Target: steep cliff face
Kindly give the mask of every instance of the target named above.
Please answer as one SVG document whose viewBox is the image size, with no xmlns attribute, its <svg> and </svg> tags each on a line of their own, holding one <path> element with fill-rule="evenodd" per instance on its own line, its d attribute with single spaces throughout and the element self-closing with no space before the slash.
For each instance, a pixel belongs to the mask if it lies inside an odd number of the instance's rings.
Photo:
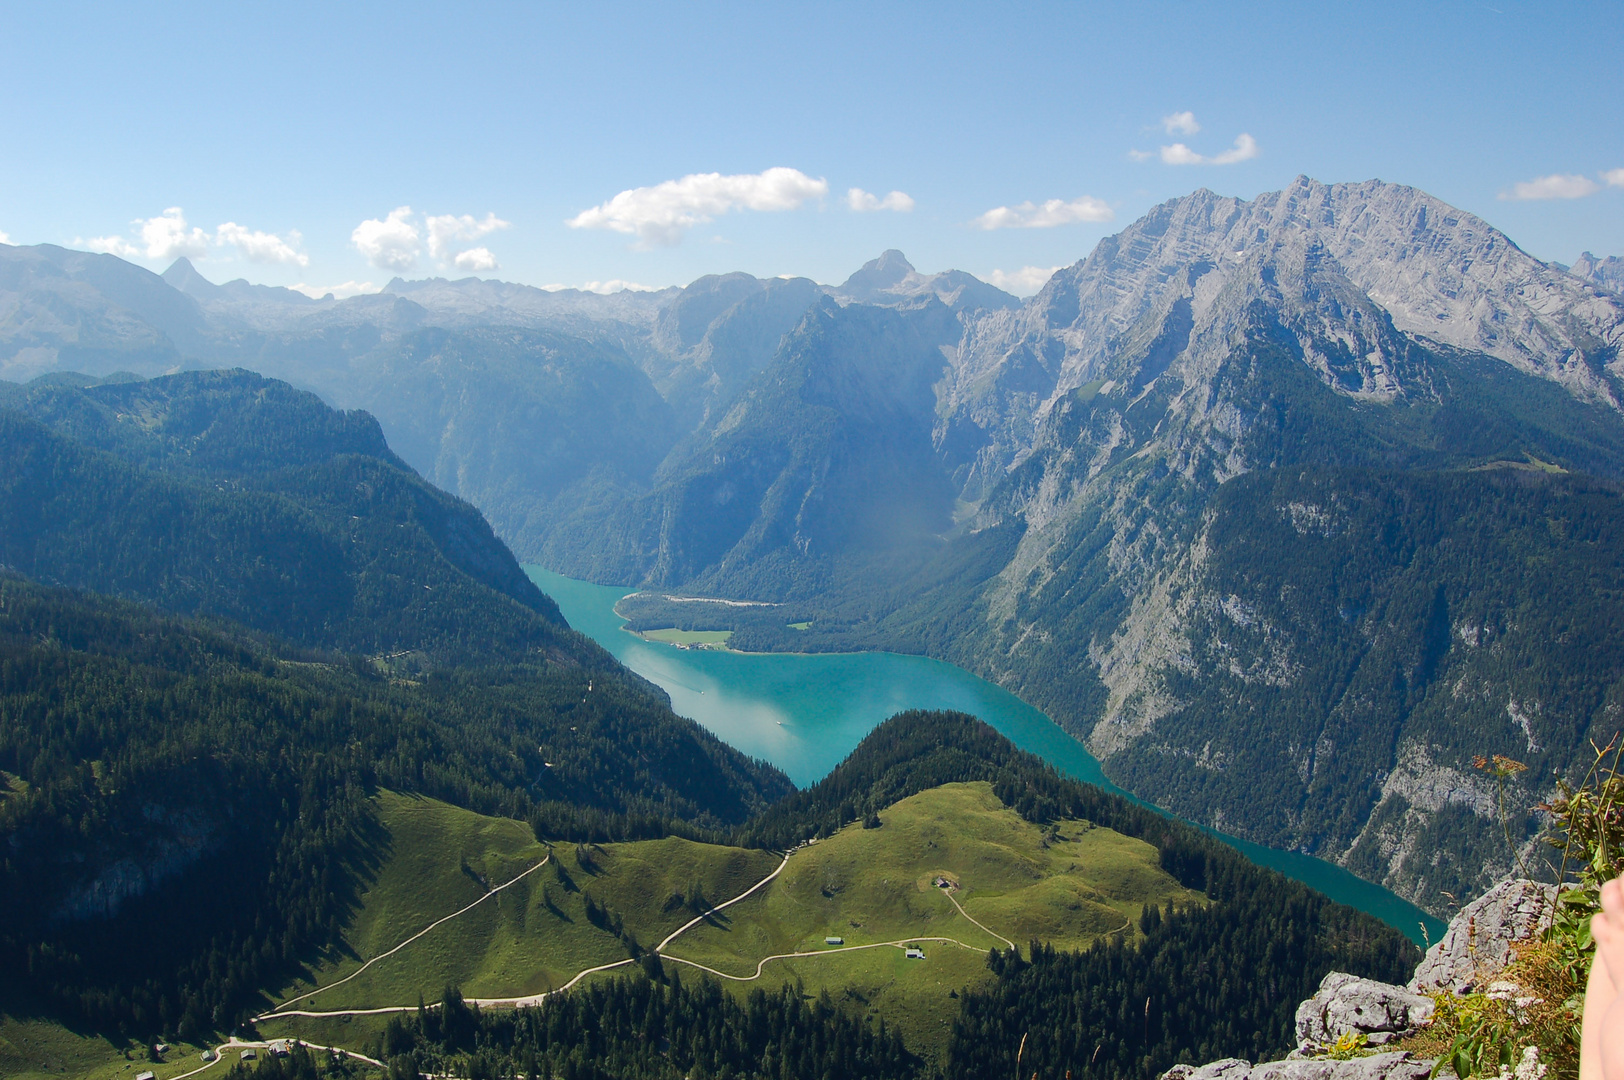
<svg viewBox="0 0 1624 1080">
<path fill-rule="evenodd" d="M 1573 274 L 1600 288 L 1616 293 L 1624 292 L 1624 260 L 1617 256 L 1598 258 L 1586 250 L 1569 270 Z"/>
<path fill-rule="evenodd" d="M 1311 849 L 1435 906 L 1441 889 L 1473 891 L 1510 866 L 1476 753 L 1501 752 L 1538 765 L 1530 776 L 1568 767 L 1573 749 L 1617 719 L 1613 668 L 1586 660 L 1587 691 L 1537 658 L 1555 632 L 1600 657 L 1612 635 L 1607 605 L 1621 583 L 1597 544 L 1620 513 L 1616 490 L 1554 475 L 1564 469 L 1624 476 L 1624 432 L 1618 394 L 1624 315 L 1615 297 L 1529 257 L 1484 223 L 1411 189 L 1375 184 L 1325 186 L 1301 179 L 1288 190 L 1246 203 L 1201 192 L 1162 206 L 1055 279 L 1022 313 L 983 320 L 961 341 L 936 438 L 946 446 L 956 424 L 973 424 L 984 437 L 960 497 L 979 501 L 972 526 L 1023 530 L 1014 558 L 981 589 L 982 631 L 963 654 L 1062 719 L 1133 789 L 1185 814 L 1276 845 Z M 1514 808 L 1534 801 L 1526 786 L 1507 797 Z"/>
<path fill-rule="evenodd" d="M 1374 181 L 1326 186 L 1302 176 L 1287 189 L 1248 202 L 1203 191 L 1161 205 L 1115 237 L 1105 239 L 1085 261 L 1058 272 L 1017 318 L 1004 319 L 963 351 L 956 386 L 1009 384 L 1032 392 L 1049 383 L 1038 410 L 1046 413 L 1067 393 L 1119 371 L 1139 343 L 1156 339 L 1170 314 L 1191 325 L 1195 353 L 1222 352 L 1249 300 L 1283 300 L 1320 309 L 1354 361 L 1374 378 L 1363 390 L 1382 392 L 1382 356 L 1359 355 L 1363 335 L 1351 332 L 1358 308 L 1379 307 L 1397 330 L 1419 338 L 1495 357 L 1528 374 L 1556 381 L 1582 399 L 1618 403 L 1624 307 L 1616 296 L 1525 253 L 1489 224 L 1413 188 Z M 1269 276 L 1282 268 L 1312 287 L 1317 279 L 1329 288 L 1276 287 Z M 1192 348 L 1187 341 L 1172 348 L 1169 359 Z M 1345 279 L 1345 286 L 1333 287 L 1324 275 Z M 1337 310 L 1338 300 L 1354 300 L 1351 309 Z"/>
</svg>

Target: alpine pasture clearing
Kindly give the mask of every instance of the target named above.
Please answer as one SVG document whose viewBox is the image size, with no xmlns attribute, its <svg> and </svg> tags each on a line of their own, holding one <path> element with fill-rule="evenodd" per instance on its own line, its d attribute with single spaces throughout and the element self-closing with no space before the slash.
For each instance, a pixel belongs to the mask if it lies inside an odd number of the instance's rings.
<svg viewBox="0 0 1624 1080">
<path fill-rule="evenodd" d="M 586 969 L 627 959 L 632 942 L 648 950 L 704 910 L 711 913 L 665 947 L 663 965 L 667 977 L 710 978 L 692 965 L 713 969 L 736 994 L 793 983 L 902 1032 L 915 1051 L 938 1057 L 946 1045 L 957 992 L 991 979 L 985 963 L 988 950 L 1040 939 L 1061 948 L 1081 948 L 1107 934 L 1134 935 L 1145 904 L 1203 902 L 1160 869 L 1153 846 L 1080 820 L 1037 826 L 1004 807 L 986 782 L 948 784 L 910 797 L 881 812 L 878 829 L 856 824 L 792 853 L 782 872 L 759 891 L 719 912 L 709 910 L 757 886 L 782 860 L 771 852 L 670 838 L 603 845 L 541 844 L 524 823 L 479 815 L 437 801 L 385 792 L 378 796 L 379 819 L 388 837 L 382 862 L 346 935 L 347 950 L 277 997 L 284 1007 L 320 1011 L 408 1006 L 437 1001 L 447 985 L 458 985 L 467 998 L 508 999 L 556 990 Z M 348 1045 L 382 1027 L 383 1016 L 352 1018 L 281 1017 L 261 1025 L 264 1032 Z M 364 967 L 439 919 L 461 912 L 392 954 Z M 643 977 L 641 966 L 627 966 L 591 977 Z M 921 948 L 924 959 L 907 958 L 904 944 Z"/>
</svg>

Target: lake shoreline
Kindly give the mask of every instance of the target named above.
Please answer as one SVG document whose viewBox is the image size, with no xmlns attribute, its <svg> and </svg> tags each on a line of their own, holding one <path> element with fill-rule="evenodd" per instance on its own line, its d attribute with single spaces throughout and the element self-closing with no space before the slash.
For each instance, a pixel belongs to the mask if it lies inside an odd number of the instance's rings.
<svg viewBox="0 0 1624 1080">
<path fill-rule="evenodd" d="M 815 783 L 839 763 L 873 727 L 891 715 L 911 708 L 952 710 L 975 715 L 1061 773 L 1119 795 L 1174 820 L 1184 820 L 1116 785 L 1084 745 L 1042 712 L 1001 687 L 946 661 L 916 654 L 881 652 L 752 652 L 715 648 L 686 648 L 653 640 L 628 628 L 618 602 L 639 590 L 597 585 L 526 564 L 525 571 L 559 606 L 572 627 L 592 638 L 628 668 L 664 689 L 675 712 L 691 718 L 739 751 L 778 766 L 800 789 Z M 1389 923 L 1419 945 L 1440 939 L 1445 923 L 1393 893 L 1313 855 L 1270 848 L 1191 822 L 1252 860 Z"/>
</svg>

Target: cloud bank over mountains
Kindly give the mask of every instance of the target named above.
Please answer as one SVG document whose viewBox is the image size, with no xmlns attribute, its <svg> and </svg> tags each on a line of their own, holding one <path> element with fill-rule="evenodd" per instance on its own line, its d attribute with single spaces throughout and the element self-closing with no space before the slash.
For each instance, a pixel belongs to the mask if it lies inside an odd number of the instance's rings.
<svg viewBox="0 0 1624 1080">
<path fill-rule="evenodd" d="M 1029 201 L 1012 206 L 999 206 L 987 211 L 972 221 L 972 226 L 982 230 L 993 230 L 1007 228 L 1046 228 L 1079 223 L 1099 223 L 1114 220 L 1116 214 L 1104 201 L 1085 195 L 1072 200 L 1050 199 L 1040 204 Z"/>
<path fill-rule="evenodd" d="M 1524 201 L 1567 200 L 1584 198 L 1602 191 L 1604 186 L 1624 188 L 1624 167 L 1599 173 L 1600 183 L 1582 174 L 1552 174 L 1525 181 L 1514 183 L 1509 192 L 1502 192 L 1498 197 L 1503 201 Z"/>
<path fill-rule="evenodd" d="M 381 219 L 368 219 L 356 226 L 351 235 L 353 246 L 376 268 L 408 273 L 416 269 L 424 248 L 423 238 L 426 231 L 428 254 L 445 268 L 471 272 L 483 272 L 497 269 L 499 264 L 494 254 L 485 246 L 474 246 L 475 242 L 497 231 L 509 228 L 512 224 L 489 211 L 483 220 L 467 215 L 428 215 L 420 228 L 411 206 L 400 206 Z"/>
<path fill-rule="evenodd" d="M 563 220 L 568 229 L 606 231 L 636 238 L 632 250 L 651 251 L 679 246 L 691 230 L 736 212 L 784 213 L 809 207 L 827 211 L 831 181 L 789 166 L 775 166 L 756 173 L 693 173 L 651 185 L 628 188 Z M 502 266 L 488 239 L 513 225 L 495 214 L 423 214 L 404 204 L 379 217 L 364 219 L 350 231 L 344 247 L 375 269 L 403 275 L 427 269 L 462 275 L 490 273 Z M 227 220 L 211 231 L 190 223 L 179 205 L 153 217 L 135 219 L 126 233 L 75 239 L 73 245 L 128 258 L 161 261 L 231 257 L 256 265 L 307 268 L 312 264 L 299 229 L 271 233 Z M 1086 194 L 997 205 L 966 221 L 951 209 L 944 224 L 980 232 L 1111 223 L 1122 203 Z M 1141 131 L 1177 138 L 1153 150 L 1130 149 L 1128 159 L 1174 166 L 1229 166 L 1259 158 L 1261 146 L 1249 132 L 1238 133 L 1230 147 L 1211 154 L 1198 149 L 1204 129 L 1192 109 L 1167 112 Z M 1624 167 L 1588 173 L 1554 172 L 1514 183 L 1497 195 L 1500 200 L 1525 202 L 1581 200 L 1624 185 Z M 1065 254 L 1027 245 L 1030 250 L 993 257 L 1033 263 L 1014 270 L 993 270 L 986 281 L 1023 297 L 1038 291 L 1054 271 L 1037 264 Z M 850 185 L 833 207 L 854 214 L 911 214 L 919 205 L 909 192 L 893 188 L 882 193 Z M 321 273 L 329 280 L 354 275 L 341 284 L 321 287 L 301 282 L 290 287 L 313 296 L 352 296 L 379 288 L 352 267 Z M 606 292 L 653 288 L 621 277 L 607 277 L 621 268 L 609 265 L 595 271 L 604 278 L 573 286 L 551 284 L 538 287 Z M 344 234 L 340 228 L 327 238 L 335 246 Z M 0 243 L 13 242 L 2 231 Z M 712 241 L 730 243 L 719 234 Z"/>
<path fill-rule="evenodd" d="M 986 277 L 987 282 L 998 288 L 1019 297 L 1024 297 L 1036 294 L 1062 266 L 1046 267 L 1026 266 L 1017 270 L 1008 272 L 998 269 L 991 271 Z"/>
<path fill-rule="evenodd" d="M 219 225 L 212 236 L 202 228 L 189 225 L 181 207 L 170 207 L 157 216 L 132 222 L 138 228 L 139 242 L 117 235 L 94 237 L 81 242 L 90 250 L 122 257 L 167 260 L 183 257 L 195 259 L 207 257 L 211 247 L 234 247 L 242 258 L 253 263 L 307 266 L 310 258 L 299 250 L 303 239 L 297 230 L 290 231 L 286 239 L 275 234 L 253 230 L 229 221 Z"/>
<path fill-rule="evenodd" d="M 734 210 L 777 212 L 796 210 L 809 201 L 824 199 L 830 189 L 827 181 L 788 167 L 775 167 L 756 174 L 695 173 L 654 185 L 623 190 L 608 201 L 583 211 L 565 222 L 576 229 L 602 229 L 637 236 L 639 247 L 669 247 L 680 243 L 688 230 Z"/>
</svg>

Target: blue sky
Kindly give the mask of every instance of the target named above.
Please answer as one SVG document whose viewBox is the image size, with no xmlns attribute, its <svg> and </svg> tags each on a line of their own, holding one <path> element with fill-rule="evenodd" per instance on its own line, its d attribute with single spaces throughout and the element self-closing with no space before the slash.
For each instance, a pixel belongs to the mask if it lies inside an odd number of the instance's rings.
<svg viewBox="0 0 1624 1080">
<path fill-rule="evenodd" d="M 1304 173 L 1325 181 L 1381 179 L 1415 185 L 1487 219 L 1536 256 L 1570 262 L 1581 250 L 1624 255 L 1624 3 L 1541 4 L 1496 0 L 1491 4 L 887 4 L 23 5 L 0 6 L 0 230 L 14 243 L 98 244 L 157 270 L 187 250 L 207 277 L 318 287 L 470 273 L 539 285 L 623 281 L 662 286 L 733 269 L 837 281 L 886 247 L 900 247 L 922 271 L 956 268 L 1014 283 L 1023 268 L 1070 264 L 1156 203 L 1201 187 L 1250 198 Z M 852 210 L 850 188 L 885 202 L 886 208 Z"/>
</svg>

